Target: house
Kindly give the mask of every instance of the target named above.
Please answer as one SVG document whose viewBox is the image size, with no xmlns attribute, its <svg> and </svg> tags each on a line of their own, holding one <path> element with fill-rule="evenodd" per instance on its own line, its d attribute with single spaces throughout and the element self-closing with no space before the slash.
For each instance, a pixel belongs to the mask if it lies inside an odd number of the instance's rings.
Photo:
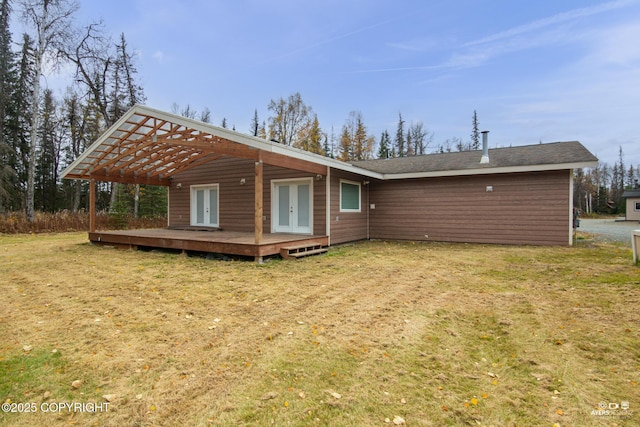
<svg viewBox="0 0 640 427">
<path fill-rule="evenodd" d="M 63 178 L 89 180 L 90 184 L 90 237 L 91 242 L 129 247 L 147 246 L 251 256 L 257 259 L 279 253 L 286 257 L 307 251 L 315 252 L 331 245 L 366 239 L 385 239 L 544 245 L 571 245 L 572 239 L 573 169 L 597 166 L 597 159 L 577 141 L 506 148 L 488 149 L 484 133 L 484 152 L 473 151 L 347 163 L 146 107 L 136 105 L 108 130 L 62 173 Z M 168 228 L 163 230 L 96 231 L 95 226 L 95 181 L 164 185 L 169 187 Z"/>
<path fill-rule="evenodd" d="M 635 189 L 624 191 L 623 196 L 626 200 L 626 210 L 625 219 L 629 221 L 640 221 L 640 188 L 635 188 Z"/>
</svg>

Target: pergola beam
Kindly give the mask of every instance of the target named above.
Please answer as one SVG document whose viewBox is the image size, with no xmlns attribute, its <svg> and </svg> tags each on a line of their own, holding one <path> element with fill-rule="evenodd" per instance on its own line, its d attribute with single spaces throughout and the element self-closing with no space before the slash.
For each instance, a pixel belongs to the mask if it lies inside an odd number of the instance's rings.
<svg viewBox="0 0 640 427">
<path fill-rule="evenodd" d="M 130 118 L 122 123 L 131 129 L 121 128 L 111 136 L 110 147 L 91 159 L 93 169 L 82 172 L 81 176 L 73 175 L 68 176 L 87 179 L 91 178 L 114 182 L 168 185 L 166 178 L 190 168 L 218 158 L 223 155 L 256 161 L 261 156 L 261 163 L 323 176 L 327 174 L 327 167 L 310 161 L 264 150 L 227 139 L 187 125 L 173 122 L 166 119 L 143 114 L 134 119 Z"/>
<path fill-rule="evenodd" d="M 161 177 L 148 178 L 145 176 L 134 176 L 129 174 L 119 175 L 120 174 L 109 175 L 98 173 L 92 173 L 92 174 L 81 179 L 93 179 L 97 181 L 108 182 L 114 182 L 128 184 L 143 184 L 147 185 L 170 186 L 171 182 L 167 177 Z"/>
</svg>

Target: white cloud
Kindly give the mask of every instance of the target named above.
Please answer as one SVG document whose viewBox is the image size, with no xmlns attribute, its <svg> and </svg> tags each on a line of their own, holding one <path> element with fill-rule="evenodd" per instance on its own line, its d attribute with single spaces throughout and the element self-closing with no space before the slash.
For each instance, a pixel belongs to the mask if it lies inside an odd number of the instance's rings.
<svg viewBox="0 0 640 427">
<path fill-rule="evenodd" d="M 410 40 L 398 42 L 390 42 L 386 43 L 386 46 L 395 49 L 403 51 L 414 52 L 425 52 L 433 50 L 438 47 L 438 43 L 436 40 L 429 38 L 421 39 Z"/>
<path fill-rule="evenodd" d="M 634 0 L 617 0 L 590 7 L 575 9 L 522 25 L 467 43 L 463 46 L 471 46 L 489 43 L 511 38 L 521 35 L 536 32 L 543 28 L 567 22 L 619 8 L 629 5 L 635 2 Z"/>
<path fill-rule="evenodd" d="M 610 64 L 622 66 L 636 66 L 640 58 L 640 43 L 636 42 L 640 39 L 640 24 L 636 22 L 619 26 L 608 29 L 599 33 L 594 45 L 595 47 L 593 54 L 587 59 L 590 61 L 596 61 L 599 63 Z"/>
<path fill-rule="evenodd" d="M 154 52 L 152 56 L 156 61 L 160 63 L 164 63 L 165 62 L 167 58 L 164 52 L 160 50 L 158 50 Z"/>
</svg>

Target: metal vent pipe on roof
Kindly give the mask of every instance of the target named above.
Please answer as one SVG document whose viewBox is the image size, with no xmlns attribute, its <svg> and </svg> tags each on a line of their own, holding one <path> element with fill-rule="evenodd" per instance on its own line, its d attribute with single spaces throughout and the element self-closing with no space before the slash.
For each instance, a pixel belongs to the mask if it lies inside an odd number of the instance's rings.
<svg viewBox="0 0 640 427">
<path fill-rule="evenodd" d="M 482 156 L 480 162 L 482 164 L 488 164 L 489 162 L 488 145 L 488 135 L 489 131 L 482 131 L 482 150 L 483 148 Z"/>
</svg>

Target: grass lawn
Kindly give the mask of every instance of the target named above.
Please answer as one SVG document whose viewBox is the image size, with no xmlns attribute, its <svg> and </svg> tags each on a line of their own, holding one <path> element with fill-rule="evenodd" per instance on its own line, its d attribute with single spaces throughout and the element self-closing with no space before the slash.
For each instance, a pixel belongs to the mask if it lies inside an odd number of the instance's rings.
<svg viewBox="0 0 640 427">
<path fill-rule="evenodd" d="M 4 402 L 0 425 L 25 426 L 79 425 L 114 426 L 305 425 L 374 426 L 403 424 L 410 426 L 640 426 L 640 268 L 633 265 L 629 248 L 581 242 L 574 248 L 527 247 L 401 242 L 367 242 L 332 248 L 328 254 L 294 261 L 273 261 L 260 265 L 250 262 L 210 260 L 160 252 L 123 251 L 88 245 L 85 233 L 0 236 L 0 399 Z M 614 407 L 628 401 L 628 410 Z M 85 405 L 70 409 L 63 404 Z"/>
</svg>

